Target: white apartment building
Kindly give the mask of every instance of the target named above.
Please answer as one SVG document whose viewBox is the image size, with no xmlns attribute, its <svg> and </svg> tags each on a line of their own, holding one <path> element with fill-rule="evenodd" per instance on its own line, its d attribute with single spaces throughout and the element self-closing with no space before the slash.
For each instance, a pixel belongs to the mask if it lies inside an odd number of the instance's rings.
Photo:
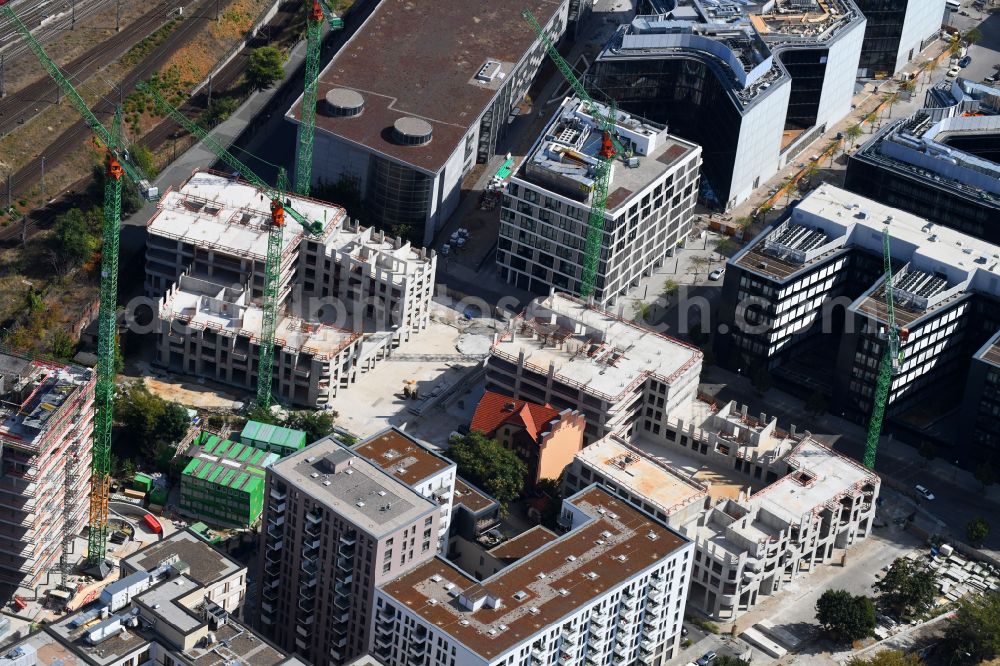
<svg viewBox="0 0 1000 666">
<path fill-rule="evenodd" d="M 696 396 L 703 355 L 697 348 L 655 332 L 645 327 L 590 306 L 571 296 L 554 293 L 532 302 L 524 312 L 511 320 L 504 331 L 496 336 L 486 363 L 486 386 L 488 390 L 562 409 L 569 408 L 582 412 L 587 420 L 584 442 L 590 443 L 612 432 L 628 437 L 648 406 L 655 408 L 662 416 L 685 408 Z"/>
<path fill-rule="evenodd" d="M 838 559 L 841 553 L 871 533 L 880 481 L 875 474 L 804 435 L 779 431 L 774 419 L 750 417 L 731 402 L 716 410 L 699 400 L 689 423 L 680 418 L 669 421 L 670 437 L 654 438 L 643 433 L 629 442 L 612 435 L 582 450 L 565 475 L 564 490 L 567 494 L 594 483 L 696 542 L 689 603 L 717 620 L 732 620 L 748 611 L 793 579 L 810 573 L 818 565 Z"/>
<path fill-rule="evenodd" d="M 553 289 L 580 295 L 595 180 L 603 133 L 578 97 L 565 98 L 511 181 L 503 198 L 497 260 L 500 277 L 509 283 L 542 295 Z M 620 142 L 632 151 L 635 159 L 620 154 L 612 165 L 593 300 L 600 305 L 607 305 L 659 266 L 688 235 L 698 194 L 701 147 L 670 135 L 666 129 L 619 111 L 615 129 Z"/>
<path fill-rule="evenodd" d="M 278 399 L 299 405 L 322 407 L 382 358 L 428 324 L 436 261 L 435 254 L 349 221 L 342 208 L 307 198 L 290 196 L 291 206 L 308 220 L 321 223 L 322 231 L 310 234 L 290 216 L 283 232 L 283 247 L 279 278 L 279 315 L 273 381 Z M 208 378 L 250 390 L 255 386 L 263 313 L 262 304 L 270 213 L 269 204 L 252 186 L 224 175 L 197 171 L 179 190 L 166 192 L 147 226 L 146 295 L 159 298 L 157 364 L 177 372 Z"/>
<path fill-rule="evenodd" d="M 427 666 L 540 666 L 544 664 L 666 664 L 677 654 L 693 548 L 688 541 L 600 488 L 590 487 L 564 501 L 561 521 L 570 529 L 563 536 L 523 550 L 523 557 L 479 582 L 443 558 L 436 558 L 380 587 L 376 594 L 376 609 L 370 652 L 387 666 L 408 666 L 419 661 Z"/>
</svg>

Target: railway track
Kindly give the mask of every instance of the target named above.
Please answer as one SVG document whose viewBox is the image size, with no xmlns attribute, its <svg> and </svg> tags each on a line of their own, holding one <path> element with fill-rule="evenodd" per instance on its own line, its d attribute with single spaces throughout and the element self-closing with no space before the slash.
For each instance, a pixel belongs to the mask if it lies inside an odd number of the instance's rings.
<svg viewBox="0 0 1000 666">
<path fill-rule="evenodd" d="M 61 31 L 72 29 L 74 18 L 74 4 L 75 6 L 75 21 L 80 22 L 114 4 L 118 0 L 12 0 L 11 5 L 21 19 L 33 32 L 38 40 L 44 44 Z M 0 26 L 0 51 L 8 61 L 30 52 L 29 48 L 18 36 L 13 28 L 4 24 Z M 59 16 L 49 20 L 43 27 L 40 21 L 53 16 Z"/>
<path fill-rule="evenodd" d="M 101 42 L 88 51 L 61 68 L 72 81 L 86 81 L 103 67 L 124 55 L 136 44 L 166 23 L 172 2 L 159 2 L 153 9 L 126 26 L 123 30 L 112 38 Z M 8 133 L 29 120 L 56 101 L 59 87 L 47 76 L 43 77 L 18 91 L 0 99 L 0 135 Z M 34 58 L 29 52 L 25 57 Z M 17 41 L 24 42 L 18 36 Z"/>
</svg>

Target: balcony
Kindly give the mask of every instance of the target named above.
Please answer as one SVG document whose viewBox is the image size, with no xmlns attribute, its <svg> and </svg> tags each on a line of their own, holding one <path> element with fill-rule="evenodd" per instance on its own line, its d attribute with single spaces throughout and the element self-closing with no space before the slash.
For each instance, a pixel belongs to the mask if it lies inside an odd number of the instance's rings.
<svg viewBox="0 0 1000 666">
<path fill-rule="evenodd" d="M 285 492 L 280 491 L 275 488 L 271 488 L 269 495 L 270 498 L 277 501 L 282 501 L 286 499 L 287 495 Z"/>
<path fill-rule="evenodd" d="M 306 539 L 302 544 L 304 549 L 317 549 L 320 547 L 321 541 L 318 537 L 312 537 Z"/>
<path fill-rule="evenodd" d="M 651 652 L 655 649 L 655 644 L 650 639 L 646 639 L 640 642 L 640 649 L 645 652 Z"/>
<path fill-rule="evenodd" d="M 281 539 L 283 536 L 283 530 L 282 530 L 275 526 L 269 525 L 266 531 L 268 537 L 272 539 Z"/>
<path fill-rule="evenodd" d="M 356 543 L 356 535 L 353 533 L 348 533 L 340 535 L 339 541 L 342 545 L 347 546 L 354 546 Z"/>
<path fill-rule="evenodd" d="M 351 599 L 349 595 L 340 594 L 335 596 L 334 599 L 333 604 L 335 608 L 345 611 L 350 609 L 351 605 Z"/>
<path fill-rule="evenodd" d="M 313 562 L 309 560 L 304 560 L 300 567 L 304 574 L 305 573 L 307 578 L 311 577 L 315 577 L 317 572 L 317 568 Z"/>
<path fill-rule="evenodd" d="M 349 614 L 347 611 L 335 610 L 332 614 L 333 620 L 338 623 L 347 622 L 349 618 Z"/>
<path fill-rule="evenodd" d="M 283 542 L 282 538 L 277 540 L 268 542 L 266 548 L 270 551 L 280 551 L 283 547 Z"/>
<path fill-rule="evenodd" d="M 575 644 L 579 636 L 578 632 L 572 629 L 563 629 L 561 633 L 562 639 L 567 642 Z"/>
<path fill-rule="evenodd" d="M 273 515 L 269 517 L 268 522 L 269 526 L 277 527 L 281 527 L 285 522 L 284 516 L 275 516 Z"/>
<path fill-rule="evenodd" d="M 297 618 L 297 623 L 300 628 L 307 628 L 307 631 L 312 631 L 307 627 L 311 627 L 314 621 L 314 614 L 310 613 L 309 614 L 303 615 Z"/>
<path fill-rule="evenodd" d="M 354 568 L 354 564 L 351 558 L 340 557 L 337 561 L 337 569 L 346 573 L 352 573 Z"/>
<path fill-rule="evenodd" d="M 391 634 L 383 636 L 376 635 L 374 642 L 377 647 L 391 648 L 392 642 L 392 635 Z"/>
<path fill-rule="evenodd" d="M 277 515 L 283 514 L 286 508 L 286 502 L 282 501 L 271 505 L 270 508 L 272 513 Z"/>
</svg>

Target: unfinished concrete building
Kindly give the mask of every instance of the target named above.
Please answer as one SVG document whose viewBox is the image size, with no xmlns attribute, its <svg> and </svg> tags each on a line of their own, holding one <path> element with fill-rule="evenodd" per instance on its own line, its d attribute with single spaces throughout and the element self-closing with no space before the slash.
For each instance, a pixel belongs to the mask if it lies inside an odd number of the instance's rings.
<svg viewBox="0 0 1000 666">
<path fill-rule="evenodd" d="M 775 418 L 751 416 L 731 402 L 721 407 L 697 400 L 692 404 L 688 419 L 672 418 L 663 423 L 670 433 L 657 438 L 639 429 L 630 440 L 611 436 L 584 449 L 567 471 L 564 491 L 570 493 L 595 483 L 693 540 L 696 548 L 688 602 L 717 620 L 733 620 L 794 579 L 839 556 L 843 551 L 870 534 L 881 480 L 872 472 L 805 435 L 779 430 Z"/>
<path fill-rule="evenodd" d="M 279 274 L 279 317 L 274 368 L 274 390 L 279 399 L 297 405 L 324 407 L 343 388 L 428 324 L 436 261 L 435 254 L 349 221 L 342 208 L 294 195 L 290 204 L 307 219 L 322 222 L 323 231 L 312 235 L 291 218 L 283 231 L 283 248 Z M 157 324 L 158 345 L 157 364 L 177 372 L 203 377 L 248 389 L 256 386 L 258 347 L 262 327 L 264 274 L 270 218 L 269 203 L 250 185 L 219 174 L 197 171 L 179 190 L 166 192 L 148 225 L 145 290 L 148 296 L 160 298 Z"/>
<path fill-rule="evenodd" d="M 23 588 L 30 592 L 46 581 L 47 574 L 57 572 L 62 554 L 70 549 L 73 538 L 80 533 L 86 521 L 91 473 L 91 440 L 93 429 L 93 406 L 96 375 L 90 370 L 75 366 L 39 362 L 0 353 L 0 443 L 3 477 L 0 481 L 0 586 L 8 590 Z"/>
<path fill-rule="evenodd" d="M 571 296 L 554 293 L 548 297 L 536 299 L 495 338 L 486 367 L 486 388 L 520 400 L 527 400 L 581 411 L 586 418 L 585 443 L 590 443 L 612 432 L 628 437 L 648 404 L 652 404 L 663 414 L 670 414 L 691 402 L 696 395 L 703 355 L 697 348 L 587 304 Z"/>
</svg>

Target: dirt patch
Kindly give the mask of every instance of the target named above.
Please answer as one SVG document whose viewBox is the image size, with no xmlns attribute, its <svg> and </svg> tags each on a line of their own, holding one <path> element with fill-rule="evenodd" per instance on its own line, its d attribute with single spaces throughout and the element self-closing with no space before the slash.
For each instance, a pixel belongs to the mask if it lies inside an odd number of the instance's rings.
<svg viewBox="0 0 1000 666">
<path fill-rule="evenodd" d="M 178 383 L 171 383 L 147 376 L 143 380 L 146 387 L 153 393 L 166 400 L 177 402 L 192 409 L 223 410 L 229 411 L 240 409 L 244 403 L 240 400 L 233 396 L 222 392 L 213 387 L 199 384 L 195 381 L 185 381 Z"/>
</svg>

